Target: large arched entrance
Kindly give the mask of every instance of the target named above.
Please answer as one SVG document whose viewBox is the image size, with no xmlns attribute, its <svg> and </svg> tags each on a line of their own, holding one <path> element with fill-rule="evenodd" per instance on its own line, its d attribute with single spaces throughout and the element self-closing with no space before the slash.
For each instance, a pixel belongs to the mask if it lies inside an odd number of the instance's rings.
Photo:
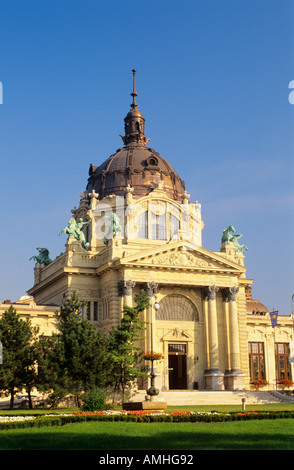
<svg viewBox="0 0 294 470">
<path fill-rule="evenodd" d="M 175 329 L 173 334 L 168 336 L 165 348 L 166 353 L 166 365 L 168 369 L 167 377 L 168 383 L 168 389 L 173 390 L 183 390 L 188 388 L 188 376 L 189 372 L 188 367 L 188 347 L 190 347 L 184 336 L 179 337 L 175 332 L 178 329 L 180 329 L 182 321 L 186 326 L 188 322 L 199 322 L 199 317 L 198 312 L 195 306 L 188 298 L 183 295 L 172 294 L 165 297 L 160 301 L 160 308 L 156 313 L 156 320 L 170 323 L 171 329 Z"/>
</svg>

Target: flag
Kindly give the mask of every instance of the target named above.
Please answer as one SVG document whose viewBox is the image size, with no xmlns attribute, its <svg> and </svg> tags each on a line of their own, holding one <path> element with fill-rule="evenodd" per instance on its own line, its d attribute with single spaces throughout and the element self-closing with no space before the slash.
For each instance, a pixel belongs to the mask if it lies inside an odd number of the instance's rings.
<svg viewBox="0 0 294 470">
<path fill-rule="evenodd" d="M 275 327 L 277 325 L 278 319 L 278 311 L 272 311 L 274 312 L 270 312 L 271 321 L 272 325 L 272 327 Z"/>
</svg>

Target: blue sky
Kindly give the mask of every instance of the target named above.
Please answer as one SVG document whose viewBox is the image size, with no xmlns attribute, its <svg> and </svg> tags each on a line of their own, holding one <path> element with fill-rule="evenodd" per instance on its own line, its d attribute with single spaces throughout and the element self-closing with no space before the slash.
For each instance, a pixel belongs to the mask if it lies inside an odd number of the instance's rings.
<svg viewBox="0 0 294 470">
<path fill-rule="evenodd" d="M 16 300 L 32 286 L 34 262 L 29 260 L 39 246 L 47 247 L 53 259 L 63 251 L 66 237 L 57 235 L 66 225 L 86 186 L 90 162 L 97 166 L 122 145 L 123 121 L 131 103 L 132 69 L 137 68 L 136 84 L 139 107 L 146 120 L 146 134 L 150 145 L 171 163 L 184 181 L 191 200 L 201 202 L 204 224 L 203 247 L 219 252 L 222 230 L 231 224 L 243 235 L 242 241 L 248 248 L 246 254 L 247 278 L 254 279 L 253 295 L 271 309 L 278 309 L 282 315 L 291 313 L 291 298 L 294 292 L 294 227 L 293 154 L 294 106 L 289 103 L 289 82 L 294 79 L 294 2 L 286 0 L 61 0 L 0 0 L 0 78 L 3 88 L 3 102 L 0 106 L 1 205 L 0 274 L 0 300 Z"/>
</svg>

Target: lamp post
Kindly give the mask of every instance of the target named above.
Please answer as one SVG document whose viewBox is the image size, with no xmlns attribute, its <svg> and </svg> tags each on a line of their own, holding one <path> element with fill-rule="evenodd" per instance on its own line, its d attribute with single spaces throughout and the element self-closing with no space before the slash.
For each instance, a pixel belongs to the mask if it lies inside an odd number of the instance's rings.
<svg viewBox="0 0 294 470">
<path fill-rule="evenodd" d="M 151 363 L 151 382 L 150 387 L 147 391 L 148 396 L 149 395 L 151 400 L 155 398 L 159 393 L 159 391 L 155 386 L 155 382 L 154 365 L 154 361 L 152 358 Z M 153 354 L 153 313 L 152 311 L 151 322 L 151 354 Z M 158 302 L 153 303 L 153 307 L 155 311 L 159 310 L 160 306 Z"/>
</svg>

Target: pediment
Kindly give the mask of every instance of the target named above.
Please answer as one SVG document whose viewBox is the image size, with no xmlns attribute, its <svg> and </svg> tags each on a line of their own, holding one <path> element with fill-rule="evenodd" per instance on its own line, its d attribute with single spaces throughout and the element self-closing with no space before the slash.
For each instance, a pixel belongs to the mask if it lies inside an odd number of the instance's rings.
<svg viewBox="0 0 294 470">
<path fill-rule="evenodd" d="M 177 243 L 165 245 L 161 247 L 153 248 L 125 258 L 121 259 L 122 264 L 125 264 L 141 266 L 148 266 L 156 268 L 172 268 L 202 271 L 223 271 L 233 272 L 237 274 L 244 273 L 246 268 L 231 260 L 229 260 L 222 255 L 207 250 L 185 242 L 177 242 Z"/>
<path fill-rule="evenodd" d="M 189 341 L 193 341 L 193 339 L 186 330 L 177 328 L 173 328 L 175 329 L 172 329 L 161 338 L 162 341 L 169 341 L 167 342 L 176 341 L 185 341 L 185 342 Z"/>
</svg>

